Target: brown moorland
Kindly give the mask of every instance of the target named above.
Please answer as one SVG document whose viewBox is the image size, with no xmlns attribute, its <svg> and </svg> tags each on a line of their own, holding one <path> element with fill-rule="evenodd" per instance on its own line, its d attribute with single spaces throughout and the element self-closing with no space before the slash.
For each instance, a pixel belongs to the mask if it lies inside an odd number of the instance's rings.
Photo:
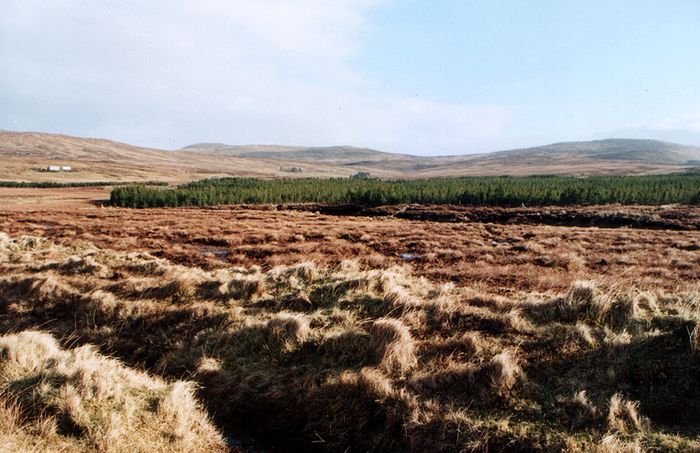
<svg viewBox="0 0 700 453">
<path fill-rule="evenodd" d="M 607 227 L 558 224 L 524 224 L 501 212 L 440 208 L 468 218 L 438 221 L 398 217 L 392 212 L 376 216 L 342 216 L 273 207 L 132 210 L 101 207 L 77 200 L 65 207 L 65 201 L 0 209 L 0 264 L 0 389 L 8 422 L 0 426 L 0 436 L 25 449 L 146 450 L 169 438 L 181 452 L 196 444 L 231 449 L 451 451 L 686 451 L 700 448 L 696 419 L 700 416 L 698 336 L 700 257 L 698 207 L 629 207 L 547 208 L 561 219 L 581 215 L 633 219 L 628 226 Z M 32 348 L 41 348 L 42 357 L 8 359 Z M 672 222 L 673 228 L 639 222 L 639 218 Z M 158 434 L 142 435 L 142 426 L 159 426 Z M 104 399 L 121 403 L 105 409 Z M 105 383 L 120 375 L 116 388 Z"/>
<path fill-rule="evenodd" d="M 86 241 L 101 247 L 122 251 L 143 250 L 182 265 L 213 269 L 234 266 L 260 265 L 264 268 L 310 261 L 326 266 L 334 266 L 346 259 L 357 258 L 373 268 L 407 265 L 412 273 L 439 282 L 479 285 L 505 293 L 514 289 L 541 290 L 562 290 L 578 278 L 594 278 L 600 281 L 625 279 L 638 285 L 670 289 L 698 279 L 697 253 L 700 248 L 698 232 L 700 209 L 692 207 L 630 207 L 612 206 L 572 208 L 478 209 L 438 207 L 423 207 L 412 211 L 460 215 L 469 210 L 470 220 L 441 222 L 403 219 L 392 216 L 339 216 L 292 208 L 279 210 L 277 206 L 193 208 L 169 208 L 141 210 L 101 207 L 67 197 L 57 203 L 16 205 L 0 209 L 0 229 L 14 236 L 24 234 L 45 237 L 64 244 Z M 656 222 L 656 228 L 620 226 L 615 228 L 567 226 L 566 219 L 575 224 L 594 215 L 603 220 L 628 221 L 629 225 Z M 537 213 L 541 219 L 543 211 L 558 215 L 559 225 L 527 224 L 514 214 Z M 75 189 L 35 189 L 56 193 Z"/>
</svg>

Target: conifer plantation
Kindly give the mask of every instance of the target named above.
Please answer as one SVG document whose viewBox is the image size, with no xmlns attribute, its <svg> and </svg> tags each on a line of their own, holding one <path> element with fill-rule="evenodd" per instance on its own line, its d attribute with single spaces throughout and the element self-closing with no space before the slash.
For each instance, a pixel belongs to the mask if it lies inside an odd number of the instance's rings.
<svg viewBox="0 0 700 453">
<path fill-rule="evenodd" d="M 334 203 L 381 205 L 410 203 L 509 206 L 521 206 L 623 204 L 659 205 L 676 203 L 685 204 L 700 204 L 700 174 L 678 174 L 674 175 L 567 177 L 559 176 L 501 177 L 470 177 L 403 180 L 355 179 L 336 178 L 332 179 L 302 178 L 298 179 L 268 179 L 236 178 L 206 179 L 185 184 L 173 189 L 133 185 L 115 188 L 111 194 L 110 203 L 116 206 L 137 208 L 222 205 L 227 204 Z"/>
</svg>

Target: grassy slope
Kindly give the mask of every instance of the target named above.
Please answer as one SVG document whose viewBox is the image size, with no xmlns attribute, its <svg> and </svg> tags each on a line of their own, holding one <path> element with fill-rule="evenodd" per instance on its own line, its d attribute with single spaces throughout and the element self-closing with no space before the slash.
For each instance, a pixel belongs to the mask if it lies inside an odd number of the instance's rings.
<svg viewBox="0 0 700 453">
<path fill-rule="evenodd" d="M 227 175 L 265 177 L 291 176 L 278 168 L 294 166 L 302 167 L 304 172 L 298 176 L 345 177 L 359 171 L 367 171 L 378 177 L 421 177 L 466 175 L 589 174 L 640 174 L 676 172 L 688 169 L 687 158 L 700 159 L 697 148 L 653 141 L 631 140 L 567 143 L 529 149 L 465 156 L 443 157 L 422 157 L 385 153 L 369 149 L 348 147 L 293 147 L 257 145 L 238 147 L 215 144 L 200 144 L 173 152 L 137 147 L 108 140 L 71 137 L 64 135 L 0 131 L 0 179 L 32 181 L 123 180 L 162 180 L 180 182 L 204 177 Z M 35 170 L 50 164 L 73 166 L 77 171 L 72 173 L 44 173 Z"/>
<path fill-rule="evenodd" d="M 700 447 L 697 428 L 691 421 L 700 416 L 700 398 L 694 378 L 700 370 L 697 335 L 699 293 L 691 286 L 678 286 L 674 292 L 637 290 L 632 283 L 601 287 L 590 282 L 576 282 L 562 295 L 514 292 L 507 298 L 469 287 L 437 284 L 411 276 L 401 268 L 368 269 L 352 261 L 327 269 L 308 263 L 263 270 L 255 267 L 206 271 L 172 264 L 143 253 L 119 253 L 90 246 L 62 247 L 34 238 L 4 239 L 0 251 L 3 256 L 0 304 L 5 315 L 0 322 L 1 331 L 30 329 L 40 324 L 71 345 L 91 343 L 133 365 L 139 365 L 169 377 L 189 376 L 203 387 L 200 396 L 220 428 L 236 437 L 294 449 L 456 451 L 584 450 L 589 451 L 687 450 Z M 17 392 L 0 381 L 6 392 Z"/>
<path fill-rule="evenodd" d="M 107 140 L 72 137 L 57 134 L 23 133 L 0 131 L 0 156 L 2 163 L 0 170 L 0 179 L 15 181 L 49 181 L 158 180 L 180 182 L 212 176 L 230 175 L 268 177 L 287 175 L 279 172 L 279 166 L 292 166 L 296 163 L 282 160 L 259 158 L 239 158 L 197 153 L 181 153 L 137 147 Z M 314 164 L 312 168 L 307 165 L 304 175 L 326 177 L 354 174 L 353 169 L 340 169 L 333 165 Z M 68 173 L 53 173 L 36 171 L 48 165 L 69 165 L 76 171 Z"/>
</svg>

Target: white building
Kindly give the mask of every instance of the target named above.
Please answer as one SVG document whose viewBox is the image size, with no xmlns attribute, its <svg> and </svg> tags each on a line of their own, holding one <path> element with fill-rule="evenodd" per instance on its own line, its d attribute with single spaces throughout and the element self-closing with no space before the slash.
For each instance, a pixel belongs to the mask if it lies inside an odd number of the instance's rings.
<svg viewBox="0 0 700 453">
<path fill-rule="evenodd" d="M 62 166 L 61 169 L 63 171 L 68 172 L 72 171 L 72 167 L 70 166 Z"/>
<path fill-rule="evenodd" d="M 57 172 L 61 171 L 61 167 L 59 166 L 53 165 L 49 165 L 47 169 L 48 171 L 53 172 Z"/>
</svg>

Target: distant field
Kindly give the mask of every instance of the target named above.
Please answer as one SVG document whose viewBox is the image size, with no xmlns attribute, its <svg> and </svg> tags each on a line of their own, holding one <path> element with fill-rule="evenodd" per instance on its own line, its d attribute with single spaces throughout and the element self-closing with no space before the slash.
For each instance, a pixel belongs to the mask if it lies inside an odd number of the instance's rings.
<svg viewBox="0 0 700 453">
<path fill-rule="evenodd" d="M 473 177 L 406 180 L 352 179 L 341 178 L 329 179 L 310 178 L 266 180 L 247 178 L 208 179 L 185 184 L 173 189 L 164 189 L 136 185 L 114 188 L 109 201 L 115 206 L 136 208 L 222 205 L 229 204 L 306 203 L 349 203 L 379 205 L 408 203 L 486 205 L 502 206 L 539 205 L 606 204 L 610 203 L 657 205 L 674 203 L 689 204 L 700 204 L 700 174 L 679 174 L 675 175 L 595 177 L 582 178 L 549 176 L 515 177 Z"/>
<path fill-rule="evenodd" d="M 111 186 L 132 185 L 136 184 L 148 186 L 165 186 L 169 183 L 161 181 L 84 181 L 68 182 L 46 181 L 33 181 L 29 182 L 25 181 L 0 181 L 0 187 L 11 188 L 60 188 L 83 187 L 100 187 Z"/>
</svg>

